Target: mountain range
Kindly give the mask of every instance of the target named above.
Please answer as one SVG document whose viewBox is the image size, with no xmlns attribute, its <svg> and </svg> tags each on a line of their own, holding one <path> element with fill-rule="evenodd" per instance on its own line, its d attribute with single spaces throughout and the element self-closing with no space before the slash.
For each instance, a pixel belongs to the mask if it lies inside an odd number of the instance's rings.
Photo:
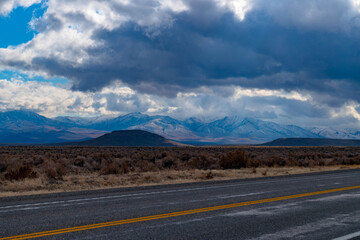
<svg viewBox="0 0 360 240">
<path fill-rule="evenodd" d="M 135 129 L 144 130 L 161 135 L 168 139 L 187 144 L 254 144 L 267 142 L 279 138 L 331 138 L 360 139 L 360 132 L 353 129 L 348 129 L 344 131 L 322 128 L 311 128 L 307 129 L 292 125 L 283 125 L 268 121 L 263 121 L 258 119 L 235 116 L 230 116 L 210 122 L 205 122 L 195 118 L 190 118 L 183 120 L 178 120 L 168 116 L 151 116 L 140 113 L 132 113 L 112 118 L 95 118 L 65 117 L 47 118 L 31 111 L 16 110 L 14 111 L 0 112 L 0 143 L 25 144 L 33 144 L 52 143 L 70 141 L 82 141 L 91 139 L 113 131 L 122 130 L 133 130 Z"/>
</svg>

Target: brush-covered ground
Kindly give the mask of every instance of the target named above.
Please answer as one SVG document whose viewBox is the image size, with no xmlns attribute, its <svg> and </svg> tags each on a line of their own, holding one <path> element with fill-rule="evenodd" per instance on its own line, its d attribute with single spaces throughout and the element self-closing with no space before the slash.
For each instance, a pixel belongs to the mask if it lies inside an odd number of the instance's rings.
<svg viewBox="0 0 360 240">
<path fill-rule="evenodd" d="M 268 176 L 272 176 L 333 170 L 360 167 L 360 147 L 207 147 L 22 147 L 0 147 L 0 197 L 16 195 L 32 194 L 52 192 L 84 190 L 117 187 L 139 186 L 161 184 L 181 183 L 199 181 L 236 179 Z"/>
</svg>

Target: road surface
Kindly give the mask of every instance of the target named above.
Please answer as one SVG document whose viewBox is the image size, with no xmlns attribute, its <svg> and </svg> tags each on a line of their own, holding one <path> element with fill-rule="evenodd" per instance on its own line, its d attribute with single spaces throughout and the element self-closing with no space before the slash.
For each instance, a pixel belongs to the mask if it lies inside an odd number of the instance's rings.
<svg viewBox="0 0 360 240">
<path fill-rule="evenodd" d="M 360 170 L 345 170 L 330 172 L 255 179 L 146 187 L 52 194 L 20 197 L 0 198 L 0 239 L 333 239 L 342 240 L 360 238 Z"/>
</svg>

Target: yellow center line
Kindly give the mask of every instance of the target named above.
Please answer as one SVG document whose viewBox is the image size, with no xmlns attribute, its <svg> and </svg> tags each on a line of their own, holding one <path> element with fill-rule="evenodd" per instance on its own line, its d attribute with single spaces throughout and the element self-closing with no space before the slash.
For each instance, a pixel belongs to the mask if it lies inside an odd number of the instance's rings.
<svg viewBox="0 0 360 240">
<path fill-rule="evenodd" d="M 107 227 L 120 225 L 139 222 L 161 219 L 192 214 L 232 208 L 238 207 L 272 202 L 292 199 L 324 194 L 356 189 L 360 189 L 360 185 L 355 186 L 319 191 L 278 197 L 244 202 L 224 205 L 202 208 L 175 212 L 156 215 L 134 218 L 115 221 L 86 225 L 54 230 L 40 232 L 20 235 L 8 237 L 0 238 L 0 240 L 17 239 L 15 240 L 25 239 L 29 239 L 60 234 L 74 232 Z"/>
</svg>

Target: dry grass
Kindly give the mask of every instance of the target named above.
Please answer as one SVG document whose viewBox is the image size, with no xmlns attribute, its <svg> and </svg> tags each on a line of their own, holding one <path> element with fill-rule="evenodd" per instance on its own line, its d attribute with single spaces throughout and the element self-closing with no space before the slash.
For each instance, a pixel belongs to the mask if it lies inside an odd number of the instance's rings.
<svg viewBox="0 0 360 240">
<path fill-rule="evenodd" d="M 90 147 L 0 147 L 0 197 L 18 195 L 107 188 L 181 183 L 200 181 L 237 179 L 302 173 L 360 167 L 360 148 L 344 147 L 248 147 L 241 148 L 233 147 L 194 147 L 158 148 Z"/>
<path fill-rule="evenodd" d="M 360 165 L 342 165 L 338 166 L 330 166 L 309 168 L 305 167 L 280 167 L 263 168 L 249 169 L 205 170 L 184 170 L 180 171 L 174 170 L 170 170 L 154 172 L 131 173 L 124 175 L 114 175 L 100 176 L 96 174 L 86 174 L 65 176 L 62 181 L 44 183 L 41 179 L 28 179 L 25 181 L 6 181 L 2 183 L 0 197 L 23 195 L 28 195 L 61 192 L 102 189 L 110 188 L 127 187 L 146 186 L 166 184 L 172 184 L 187 183 L 203 181 L 213 181 L 254 178 L 272 176 L 288 175 L 315 172 L 360 168 Z"/>
</svg>

